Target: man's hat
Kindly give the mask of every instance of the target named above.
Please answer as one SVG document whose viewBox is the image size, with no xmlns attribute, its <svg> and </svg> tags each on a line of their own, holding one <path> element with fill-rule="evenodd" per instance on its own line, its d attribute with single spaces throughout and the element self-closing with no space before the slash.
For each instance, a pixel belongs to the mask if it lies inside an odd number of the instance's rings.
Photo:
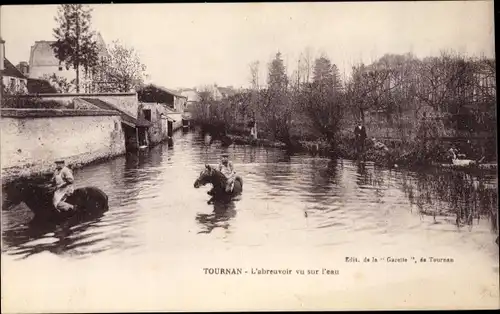
<svg viewBox="0 0 500 314">
<path fill-rule="evenodd" d="M 222 153 L 221 156 L 224 157 L 229 157 L 229 153 Z"/>
<path fill-rule="evenodd" d="M 66 162 L 63 160 L 56 160 L 55 163 L 58 164 L 63 164 Z"/>
</svg>

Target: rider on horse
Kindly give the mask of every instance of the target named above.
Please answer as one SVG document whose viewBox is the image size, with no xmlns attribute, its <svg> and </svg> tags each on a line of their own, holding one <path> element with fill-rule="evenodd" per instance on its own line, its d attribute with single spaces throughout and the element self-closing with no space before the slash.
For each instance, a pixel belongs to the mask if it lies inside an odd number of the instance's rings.
<svg viewBox="0 0 500 314">
<path fill-rule="evenodd" d="M 224 152 L 221 156 L 221 161 L 219 164 L 218 169 L 224 174 L 227 179 L 226 188 L 226 192 L 229 192 L 228 193 L 232 191 L 234 187 L 234 182 L 236 178 L 236 173 L 234 169 L 233 165 L 231 161 L 229 161 L 229 154 L 225 153 Z"/>
<path fill-rule="evenodd" d="M 66 211 L 73 210 L 76 208 L 74 206 L 66 202 L 65 201 L 67 197 L 71 195 L 74 191 L 74 178 L 72 173 L 70 169 L 66 166 L 64 160 L 57 160 L 56 163 L 56 169 L 51 180 L 56 187 L 53 198 L 53 204 L 55 208 L 59 211 Z"/>
</svg>

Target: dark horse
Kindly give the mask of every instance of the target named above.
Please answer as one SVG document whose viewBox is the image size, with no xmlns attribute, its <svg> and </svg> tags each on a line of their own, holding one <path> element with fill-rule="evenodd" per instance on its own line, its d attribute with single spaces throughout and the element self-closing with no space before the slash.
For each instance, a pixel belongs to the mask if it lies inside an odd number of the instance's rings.
<svg viewBox="0 0 500 314">
<path fill-rule="evenodd" d="M 218 170 L 210 165 L 206 165 L 204 170 L 200 172 L 199 176 L 194 183 L 194 187 L 198 188 L 205 185 L 209 183 L 213 185 L 213 189 L 207 193 L 213 197 L 207 203 L 212 204 L 216 200 L 227 202 L 231 201 L 232 198 L 241 194 L 243 189 L 243 181 L 241 177 L 237 176 L 234 183 L 234 187 L 232 192 L 228 193 L 225 188 L 226 186 L 227 180 L 223 173 Z"/>
<path fill-rule="evenodd" d="M 60 212 L 54 208 L 52 200 L 53 198 L 54 188 L 43 185 L 27 183 L 17 183 L 19 184 L 10 185 L 5 189 L 6 195 L 5 205 L 9 206 L 18 204 L 24 202 L 34 214 L 34 218 L 32 222 L 44 221 L 45 222 L 61 222 L 71 217 L 84 217 L 100 215 L 108 210 L 108 196 L 100 189 L 92 186 L 75 189 L 72 195 L 67 197 L 66 202 L 76 206 L 78 210 L 65 212 Z"/>
</svg>

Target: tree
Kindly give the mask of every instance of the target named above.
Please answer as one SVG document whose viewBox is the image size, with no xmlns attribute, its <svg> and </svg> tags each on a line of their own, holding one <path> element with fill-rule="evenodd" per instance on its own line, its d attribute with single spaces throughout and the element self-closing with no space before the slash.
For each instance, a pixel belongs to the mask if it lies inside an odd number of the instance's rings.
<svg viewBox="0 0 500 314">
<path fill-rule="evenodd" d="M 264 98 L 262 111 L 269 127 L 275 138 L 281 140 L 286 143 L 290 141 L 290 131 L 292 116 L 292 108 L 289 94 L 287 89 L 288 85 L 288 80 L 285 67 L 279 51 L 269 65 L 268 80 L 268 88 L 263 94 Z"/>
<path fill-rule="evenodd" d="M 316 58 L 313 73 L 313 84 L 321 90 L 324 89 L 328 89 L 339 92 L 342 88 L 342 85 L 339 71 L 336 65 L 331 63 L 327 56 L 322 56 L 317 59 Z"/>
<path fill-rule="evenodd" d="M 316 59 L 313 74 L 313 83 L 309 84 L 301 95 L 301 103 L 305 113 L 311 121 L 314 128 L 333 146 L 339 129 L 343 111 L 343 101 L 342 88 L 338 69 L 326 56 L 322 56 Z"/>
<path fill-rule="evenodd" d="M 260 63 L 258 60 L 253 62 L 250 65 L 251 83 L 252 89 L 257 90 L 259 89 L 259 71 Z"/>
<path fill-rule="evenodd" d="M 76 80 L 74 79 L 68 82 L 68 79 L 63 77 L 57 76 L 55 73 L 51 75 L 45 74 L 43 77 L 43 79 L 49 82 L 58 92 L 59 93 L 68 93 L 72 91 L 75 87 L 75 82 Z"/>
<path fill-rule="evenodd" d="M 278 91 L 286 89 L 288 78 L 287 80 L 286 72 L 283 60 L 279 51 L 275 57 L 272 61 L 269 66 L 268 81 L 268 86 L 270 90 Z"/>
<path fill-rule="evenodd" d="M 312 49 L 308 46 L 303 53 L 301 53 L 299 60 L 300 61 L 299 66 L 300 79 L 302 84 L 306 84 L 310 82 L 310 78 L 313 64 Z"/>
<path fill-rule="evenodd" d="M 94 39 L 94 32 L 90 30 L 91 18 L 91 10 L 88 6 L 81 4 L 61 4 L 58 9 L 58 13 L 55 19 L 59 26 L 53 30 L 56 41 L 52 46 L 56 56 L 60 61 L 65 63 L 67 70 L 71 67 L 76 70 L 76 91 L 79 92 L 80 84 L 80 69 L 82 68 L 87 71 L 96 65 L 98 58 L 98 50 L 96 41 Z"/>
<path fill-rule="evenodd" d="M 353 108 L 357 111 L 356 113 L 362 121 L 364 121 L 366 112 L 370 109 L 381 109 L 384 105 L 385 97 L 397 87 L 391 80 L 394 70 L 379 64 L 374 64 L 367 66 L 360 64 L 360 65 L 353 67 L 352 79 L 347 86 L 347 96 Z"/>
<path fill-rule="evenodd" d="M 94 77 L 98 77 L 98 90 L 108 90 L 112 89 L 121 92 L 128 92 L 143 85 L 146 77 L 146 66 L 141 62 L 138 54 L 135 49 L 124 45 L 118 41 L 114 41 L 109 47 L 108 52 L 109 56 L 100 63 L 96 68 Z"/>
</svg>

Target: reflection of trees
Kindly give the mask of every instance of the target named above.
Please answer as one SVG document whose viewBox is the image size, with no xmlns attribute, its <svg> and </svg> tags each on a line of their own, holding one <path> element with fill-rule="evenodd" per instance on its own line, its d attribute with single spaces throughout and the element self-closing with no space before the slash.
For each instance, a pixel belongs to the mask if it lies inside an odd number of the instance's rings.
<svg viewBox="0 0 500 314">
<path fill-rule="evenodd" d="M 338 175 L 337 162 L 336 160 L 329 160 L 325 164 L 325 160 L 312 159 L 310 165 L 310 170 L 307 171 L 310 172 L 310 184 L 307 185 L 306 188 L 309 193 L 306 194 L 310 202 L 327 202 L 332 198 L 331 192 L 335 185 L 338 185 L 339 181 Z"/>
<path fill-rule="evenodd" d="M 152 185 L 161 173 L 158 169 L 162 164 L 164 156 L 162 144 L 147 151 L 127 154 L 126 156 L 117 158 L 104 163 L 98 164 L 75 170 L 76 187 L 80 187 L 92 185 L 100 188 L 109 195 L 110 209 L 105 215 L 106 223 L 120 228 L 120 237 L 125 237 L 132 221 L 135 219 L 135 214 L 129 210 L 135 210 L 135 206 L 129 206 L 127 210 L 113 211 L 117 206 L 128 205 L 135 202 L 144 185 Z M 58 226 L 32 226 L 28 227 L 20 225 L 28 220 L 22 219 L 15 224 L 11 224 L 3 231 L 3 238 L 7 246 L 20 249 L 20 254 L 29 255 L 44 251 L 48 251 L 58 254 L 73 250 L 77 247 L 90 247 L 101 240 L 86 240 L 84 235 L 79 235 L 84 231 L 95 224 L 97 220 L 84 222 L 70 221 Z M 36 239 L 42 239 L 47 232 L 55 232 L 58 239 L 56 243 L 38 244 L 31 246 L 22 246 Z M 50 178 L 38 178 L 30 181 L 30 183 L 46 184 Z M 15 220 L 22 213 L 14 212 L 9 214 L 9 220 Z M 3 226 L 7 225 L 3 222 Z"/>
<path fill-rule="evenodd" d="M 458 226 L 466 224 L 472 226 L 474 217 L 478 219 L 485 216 L 490 218 L 494 229 L 496 229 L 496 222 L 498 210 L 496 190 L 488 188 L 486 180 L 481 176 L 474 175 L 471 173 L 459 171 L 449 171 L 451 172 L 427 173 L 419 173 L 414 176 L 403 174 L 400 178 L 402 190 L 405 192 L 411 203 L 417 206 L 422 214 L 432 215 L 435 217 L 439 215 L 451 215 L 456 216 L 456 223 Z"/>
<path fill-rule="evenodd" d="M 274 197 L 283 196 L 281 191 L 290 189 L 290 184 L 297 178 L 303 174 L 299 173 L 293 173 L 290 161 L 290 157 L 280 152 L 271 150 L 266 150 L 266 162 L 257 166 L 257 173 L 261 174 L 264 180 L 263 181 L 268 187 L 268 195 Z"/>
<path fill-rule="evenodd" d="M 385 182 L 383 174 L 384 168 L 378 167 L 377 166 L 371 167 L 367 167 L 367 165 L 363 163 L 357 163 L 357 167 L 356 171 L 357 175 L 356 183 L 361 187 L 365 186 L 382 187 Z"/>
<path fill-rule="evenodd" d="M 205 229 L 197 233 L 211 233 L 213 229 L 218 228 L 222 228 L 226 230 L 230 227 L 229 221 L 236 216 L 235 205 L 233 201 L 227 204 L 216 202 L 214 204 L 214 211 L 210 214 L 202 214 L 200 213 L 196 215 L 196 219 Z"/>
</svg>

